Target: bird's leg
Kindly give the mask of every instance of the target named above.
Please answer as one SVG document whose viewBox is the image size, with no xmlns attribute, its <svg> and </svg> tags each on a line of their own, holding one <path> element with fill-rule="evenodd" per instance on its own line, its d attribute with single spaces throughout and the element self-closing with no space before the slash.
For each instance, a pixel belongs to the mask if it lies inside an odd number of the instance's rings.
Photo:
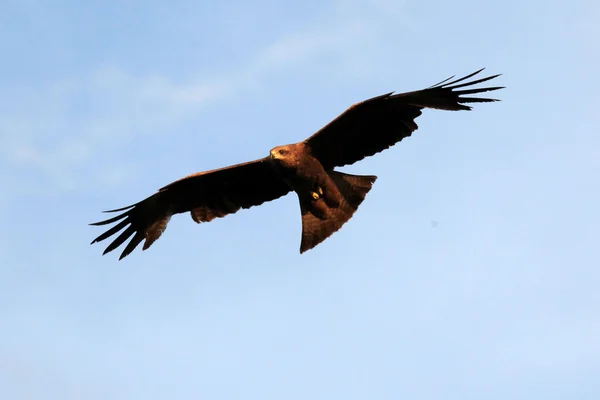
<svg viewBox="0 0 600 400">
<path fill-rule="evenodd" d="M 323 190 L 322 187 L 318 186 L 315 192 L 314 190 L 311 194 L 314 200 L 318 200 L 323 194 Z"/>
</svg>

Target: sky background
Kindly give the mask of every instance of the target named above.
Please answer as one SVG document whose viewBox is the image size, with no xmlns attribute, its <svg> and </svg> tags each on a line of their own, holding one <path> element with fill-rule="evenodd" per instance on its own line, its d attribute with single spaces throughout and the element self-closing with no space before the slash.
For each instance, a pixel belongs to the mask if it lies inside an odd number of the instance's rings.
<svg viewBox="0 0 600 400">
<path fill-rule="evenodd" d="M 600 399 L 600 180 L 599 131 L 600 5 L 599 1 L 355 1 L 253 2 L 0 0 L 0 278 L 0 399 L 461 399 Z M 391 91 L 419 90 L 454 74 L 464 75 L 484 66 L 488 74 L 501 73 L 501 103 L 477 105 L 473 112 L 426 111 L 417 121 L 421 129 L 392 149 L 342 171 L 380 177 L 352 220 L 324 243 L 302 256 L 298 253 L 301 229 L 298 202 L 294 195 L 199 226 L 187 215 L 174 216 L 165 234 L 146 252 L 136 251 L 119 263 L 117 252 L 101 257 L 105 245 L 88 245 L 103 229 L 86 225 L 104 218 L 100 211 L 132 204 L 182 175 L 263 157 L 274 146 L 303 140 L 357 101 Z"/>
</svg>

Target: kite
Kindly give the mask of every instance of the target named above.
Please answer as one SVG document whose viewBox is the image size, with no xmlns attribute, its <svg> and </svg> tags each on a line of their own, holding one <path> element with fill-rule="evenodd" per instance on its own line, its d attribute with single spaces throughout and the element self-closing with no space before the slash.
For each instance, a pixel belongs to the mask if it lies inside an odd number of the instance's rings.
<svg viewBox="0 0 600 400">
<path fill-rule="evenodd" d="M 91 244 L 102 241 L 123 230 L 106 248 L 103 255 L 117 248 L 130 238 L 119 259 L 126 257 L 144 240 L 143 250 L 149 248 L 163 233 L 171 217 L 176 214 L 189 212 L 195 222 L 202 223 L 280 198 L 293 191 L 298 196 L 302 218 L 302 231 L 300 254 L 312 249 L 336 232 L 352 217 L 378 177 L 345 174 L 334 169 L 351 164 L 387 149 L 413 133 L 418 127 L 414 121 L 425 108 L 454 111 L 471 109 L 468 103 L 494 102 L 499 100 L 472 96 L 480 93 L 502 89 L 500 86 L 477 88 L 471 86 L 491 80 L 499 75 L 467 81 L 484 69 L 455 80 L 453 76 L 426 89 L 398 94 L 388 93 L 354 104 L 335 119 L 304 141 L 272 148 L 268 157 L 219 169 L 192 174 L 165 186 L 149 197 L 130 206 L 104 212 L 123 212 L 112 218 L 89 225 L 117 224 L 93 240 Z"/>
</svg>

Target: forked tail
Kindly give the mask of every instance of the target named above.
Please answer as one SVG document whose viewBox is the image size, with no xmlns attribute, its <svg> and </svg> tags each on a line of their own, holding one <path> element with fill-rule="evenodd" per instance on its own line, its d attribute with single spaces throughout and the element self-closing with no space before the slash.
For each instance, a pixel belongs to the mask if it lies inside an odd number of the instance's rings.
<svg viewBox="0 0 600 400">
<path fill-rule="evenodd" d="M 346 174 L 332 170 L 329 174 L 342 196 L 339 206 L 335 207 L 328 207 L 323 199 L 317 200 L 320 202 L 319 206 L 323 211 L 321 218 L 315 215 L 310 211 L 311 207 L 301 201 L 302 223 L 302 238 L 300 252 L 302 253 L 313 248 L 337 231 L 351 218 L 365 198 L 366 194 L 371 190 L 372 186 L 377 178 L 376 176 L 362 176 Z"/>
</svg>

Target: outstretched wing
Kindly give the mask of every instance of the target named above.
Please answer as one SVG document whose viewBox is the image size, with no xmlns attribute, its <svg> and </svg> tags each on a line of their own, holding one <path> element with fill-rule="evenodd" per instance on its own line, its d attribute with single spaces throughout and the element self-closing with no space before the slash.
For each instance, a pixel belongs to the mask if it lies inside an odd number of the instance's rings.
<svg viewBox="0 0 600 400">
<path fill-rule="evenodd" d="M 412 134 L 418 127 L 414 120 L 420 115 L 423 108 L 431 108 L 445 110 L 471 110 L 465 103 L 493 102 L 497 99 L 470 97 L 470 95 L 501 89 L 503 87 L 464 88 L 493 79 L 496 75 L 460 84 L 483 70 L 483 68 L 465 77 L 451 81 L 454 76 L 423 90 L 397 94 L 389 93 L 355 104 L 319 131 L 305 141 L 313 155 L 318 158 L 323 166 L 328 169 L 353 163 L 384 150 Z"/>
<path fill-rule="evenodd" d="M 265 157 L 259 160 L 210 171 L 193 174 L 160 189 L 157 193 L 134 205 L 106 212 L 126 211 L 115 217 L 90 225 L 104 225 L 118 222 L 115 226 L 96 238 L 92 243 L 101 241 L 126 228 L 106 249 L 103 254 L 110 252 L 133 236 L 121 254 L 120 259 L 128 255 L 145 239 L 144 250 L 160 237 L 173 214 L 189 212 L 196 223 L 205 222 L 237 212 L 241 208 L 249 208 L 278 198 L 288 193 L 290 189 L 278 176 Z"/>
</svg>

